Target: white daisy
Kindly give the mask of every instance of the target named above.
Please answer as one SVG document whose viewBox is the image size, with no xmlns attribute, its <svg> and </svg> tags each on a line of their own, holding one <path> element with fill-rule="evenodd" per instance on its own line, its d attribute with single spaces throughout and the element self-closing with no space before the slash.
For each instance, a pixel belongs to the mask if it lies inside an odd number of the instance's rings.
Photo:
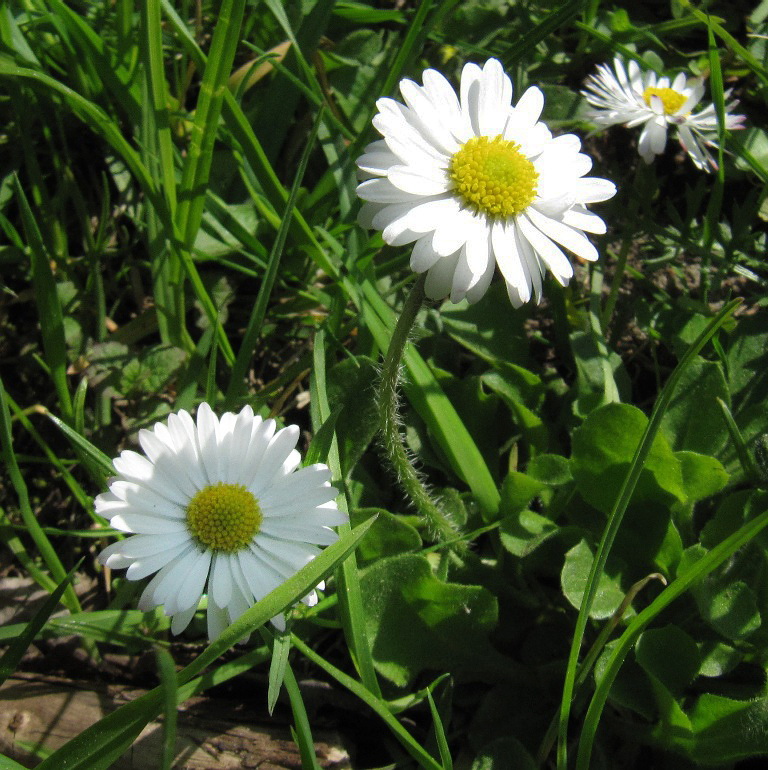
<svg viewBox="0 0 768 770">
<path fill-rule="evenodd" d="M 668 126 L 677 127 L 677 139 L 698 168 L 707 171 L 718 167 L 707 147 L 717 148 L 717 118 L 714 105 L 710 104 L 697 113 L 693 112 L 705 92 L 701 78 L 688 79 L 680 72 L 672 81 L 667 77 L 659 77 L 652 71 L 644 73 L 633 59 L 626 67 L 620 57 L 614 59 L 614 72 L 606 65 L 598 65 L 598 74 L 589 77 L 583 94 L 589 103 L 597 109 L 590 111 L 589 116 L 596 123 L 607 126 L 618 124 L 632 127 L 644 124 L 638 144 L 639 153 L 646 163 L 650 163 L 656 155 L 663 152 L 667 141 Z M 743 128 L 744 116 L 728 114 L 739 103 L 734 100 L 726 105 L 725 127 L 730 130 Z M 730 95 L 729 90 L 725 95 L 726 100 Z"/>
<path fill-rule="evenodd" d="M 184 409 L 138 435 L 146 457 L 128 449 L 113 461 L 119 475 L 109 481 L 109 492 L 97 496 L 94 509 L 120 531 L 137 534 L 104 548 L 98 559 L 110 568 L 127 568 L 126 578 L 136 581 L 157 572 L 144 590 L 138 606 L 144 611 L 163 604 L 166 615 L 172 616 L 171 630 L 178 635 L 192 619 L 203 593 L 208 593 L 207 622 L 211 641 L 254 604 L 319 554 L 319 547 L 331 544 L 339 538 L 331 527 L 347 521 L 334 502 L 338 490 L 330 485 L 331 471 L 322 463 L 299 469 L 300 455 L 295 448 L 300 429 L 293 425 L 277 431 L 274 419 L 262 420 L 248 405 L 237 414 L 225 412 L 220 421 L 205 402 L 198 408 L 196 424 Z M 303 601 L 311 606 L 318 601 L 314 590 Z M 285 625 L 280 615 L 272 620 L 279 628 Z"/>
<path fill-rule="evenodd" d="M 572 133 L 554 138 L 544 123 L 539 121 L 544 99 L 539 88 L 530 87 L 512 107 L 512 84 L 499 61 L 490 58 L 483 67 L 467 63 L 462 72 L 459 97 L 443 75 L 429 68 L 423 72 L 423 87 L 405 78 L 399 86 L 406 105 L 389 98 L 379 98 L 373 124 L 384 138 L 370 144 L 357 162 L 364 179 L 356 191 L 365 202 L 359 215 L 362 226 L 383 230 L 383 239 L 392 246 L 414 243 L 410 265 L 416 273 L 427 271 L 426 292 L 429 298 L 477 301 L 487 290 L 497 264 L 507 286 L 509 297 L 515 307 L 541 295 L 542 277 L 548 267 L 560 284 L 565 286 L 574 272 L 560 245 L 586 260 L 597 260 L 598 252 L 583 232 L 605 233 L 605 223 L 585 206 L 612 197 L 617 189 L 609 180 L 585 177 L 592 164 L 590 158 L 580 152 L 580 140 Z"/>
</svg>

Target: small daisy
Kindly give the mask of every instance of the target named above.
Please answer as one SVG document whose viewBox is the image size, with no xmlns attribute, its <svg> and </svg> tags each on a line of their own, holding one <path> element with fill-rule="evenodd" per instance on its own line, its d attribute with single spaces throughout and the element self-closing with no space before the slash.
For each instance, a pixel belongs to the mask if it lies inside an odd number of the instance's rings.
<svg viewBox="0 0 768 770">
<path fill-rule="evenodd" d="M 109 492 L 97 496 L 94 509 L 117 529 L 134 535 L 104 548 L 98 559 L 111 568 L 127 568 L 126 578 L 135 581 L 156 573 L 143 592 L 138 606 L 143 612 L 161 604 L 172 619 L 171 630 L 177 635 L 190 623 L 203 593 L 208 595 L 207 618 L 210 641 L 253 605 L 319 554 L 319 547 L 331 544 L 339 538 L 331 527 L 347 521 L 334 502 L 338 490 L 330 485 L 331 471 L 322 463 L 296 470 L 301 458 L 295 446 L 300 430 L 294 425 L 276 431 L 276 422 L 255 416 L 250 406 L 217 418 L 205 402 L 198 409 L 196 422 L 184 409 L 138 435 L 146 457 L 128 449 L 113 461 L 119 475 L 109 481 Z M 314 590 L 303 601 L 311 606 L 318 601 Z M 280 615 L 271 622 L 284 629 L 284 619 Z"/>
<path fill-rule="evenodd" d="M 378 100 L 373 124 L 384 138 L 369 145 L 357 163 L 364 179 L 356 191 L 364 201 L 359 222 L 365 227 L 383 230 L 383 240 L 394 247 L 414 242 L 410 264 L 415 273 L 427 272 L 426 291 L 428 298 L 477 301 L 485 294 L 497 264 L 515 308 L 541 295 L 543 274 L 549 269 L 561 285 L 566 285 L 574 272 L 560 245 L 586 260 L 597 260 L 598 252 L 583 232 L 605 233 L 605 223 L 585 206 L 612 197 L 617 189 L 609 180 L 585 177 L 592 164 L 590 158 L 580 152 L 580 140 L 571 133 L 554 138 L 544 123 L 539 121 L 544 101 L 540 89 L 532 87 L 512 106 L 512 84 L 499 61 L 490 58 L 482 68 L 470 62 L 462 71 L 459 96 L 443 75 L 429 68 L 423 72 L 423 86 L 405 78 L 399 85 L 405 104 L 386 97 Z"/>
<path fill-rule="evenodd" d="M 705 92 L 701 78 L 687 80 L 683 73 L 679 73 L 672 81 L 667 77 L 658 78 L 654 72 L 642 73 L 638 64 L 633 59 L 626 67 L 618 56 L 614 61 L 615 74 L 607 65 L 598 65 L 598 74 L 589 76 L 583 95 L 595 109 L 588 116 L 596 123 L 607 126 L 623 123 L 628 128 L 644 124 L 638 145 L 639 153 L 646 163 L 652 162 L 654 156 L 663 152 L 667 141 L 668 126 L 677 127 L 677 139 L 698 168 L 705 171 L 716 169 L 717 165 L 707 147 L 717 148 L 717 117 L 714 105 L 710 104 L 697 113 L 692 113 Z M 725 125 L 730 130 L 743 128 L 744 116 L 728 114 L 739 102 L 733 101 L 726 105 Z"/>
</svg>

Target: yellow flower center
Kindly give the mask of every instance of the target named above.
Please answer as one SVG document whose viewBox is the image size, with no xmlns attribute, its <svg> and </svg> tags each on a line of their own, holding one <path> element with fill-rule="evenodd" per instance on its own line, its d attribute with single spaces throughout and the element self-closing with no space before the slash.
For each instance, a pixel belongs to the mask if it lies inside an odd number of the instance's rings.
<svg viewBox="0 0 768 770">
<path fill-rule="evenodd" d="M 245 547 L 259 530 L 262 522 L 262 513 L 256 499 L 243 485 L 218 482 L 197 492 L 188 505 L 186 511 L 188 530 L 204 546 L 213 550 L 228 552 L 235 552 Z"/>
<path fill-rule="evenodd" d="M 651 98 L 656 95 L 662 102 L 665 115 L 673 115 L 680 109 L 687 99 L 684 95 L 670 88 L 655 88 L 649 87 L 644 90 L 643 95 L 643 99 L 648 106 L 651 107 Z"/>
<path fill-rule="evenodd" d="M 516 215 L 528 207 L 536 197 L 538 175 L 532 162 L 520 152 L 520 145 L 499 135 L 493 138 L 483 136 L 470 138 L 451 158 L 448 170 L 455 194 L 460 198 L 463 204 L 477 213 L 482 213 L 493 219 L 505 219 Z"/>
</svg>

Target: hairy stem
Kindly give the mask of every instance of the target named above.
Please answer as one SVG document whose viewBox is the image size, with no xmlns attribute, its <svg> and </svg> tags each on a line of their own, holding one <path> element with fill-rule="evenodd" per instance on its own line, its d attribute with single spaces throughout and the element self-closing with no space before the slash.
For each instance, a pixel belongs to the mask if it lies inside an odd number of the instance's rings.
<svg viewBox="0 0 768 770">
<path fill-rule="evenodd" d="M 434 537 L 441 541 L 455 540 L 458 534 L 457 528 L 432 497 L 414 466 L 400 431 L 398 388 L 404 351 L 417 314 L 424 299 L 426 274 L 422 274 L 417 280 L 407 298 L 394 330 L 385 357 L 379 386 L 378 401 L 381 412 L 381 435 L 384 452 L 392 467 L 401 486 L 427 524 Z"/>
</svg>

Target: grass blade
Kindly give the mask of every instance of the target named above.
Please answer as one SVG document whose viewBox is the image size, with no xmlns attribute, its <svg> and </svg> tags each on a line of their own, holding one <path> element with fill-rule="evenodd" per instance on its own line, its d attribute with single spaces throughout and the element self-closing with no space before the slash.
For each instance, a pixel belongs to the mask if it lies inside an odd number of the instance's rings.
<svg viewBox="0 0 768 770">
<path fill-rule="evenodd" d="M 352 656 L 365 687 L 374 695 L 380 695 L 380 690 L 374 666 L 366 630 L 362 596 L 356 559 L 354 555 L 342 563 L 337 572 L 339 606 L 346 639 Z M 314 364 L 310 386 L 313 424 L 317 436 L 327 421 L 333 419 L 328 400 L 326 385 L 326 370 L 325 333 L 321 330 L 316 334 L 313 354 Z M 344 474 L 341 465 L 337 438 L 333 433 L 327 459 L 334 481 L 340 485 L 342 493 L 339 498 L 339 508 L 346 512 L 348 508 L 346 495 L 343 491 Z M 345 534 L 351 531 L 350 524 L 339 526 L 339 532 Z"/>
<path fill-rule="evenodd" d="M 421 746 L 400 723 L 390 710 L 385 701 L 375 696 L 360 683 L 337 668 L 316 653 L 300 639 L 294 635 L 293 644 L 302 654 L 325 671 L 343 686 L 359 698 L 381 718 L 408 753 L 424 768 L 428 770 L 443 770 L 442 765 L 424 750 Z"/>
<path fill-rule="evenodd" d="M 298 194 L 323 115 L 322 108 L 318 113 L 302 154 L 278 232 L 269 256 L 266 271 L 262 279 L 255 305 L 252 310 L 243 340 L 232 368 L 230 381 L 225 401 L 226 404 L 233 404 L 243 387 L 245 375 L 262 330 L 269 300 L 276 278 Z"/>
<path fill-rule="evenodd" d="M 56 392 L 60 409 L 66 420 L 70 422 L 73 412 L 72 400 L 66 375 L 68 363 L 62 311 L 57 292 L 56 283 L 51 266 L 51 260 L 44 243 L 28 201 L 18 178 L 14 176 L 14 187 L 31 256 L 33 293 L 37 306 L 44 352 Z"/>
<path fill-rule="evenodd" d="M 175 754 L 177 716 L 178 702 L 178 690 L 175 663 L 170 653 L 162 648 L 156 648 L 156 654 L 157 666 L 163 698 L 163 712 L 164 716 L 163 731 L 163 749 L 160 766 L 161 770 L 171 770 Z"/>
<path fill-rule="evenodd" d="M 65 581 L 67 574 L 56 552 L 41 527 L 31 507 L 27 487 L 18 465 L 13 445 L 10 416 L 4 386 L 0 378 L 0 447 L 2 459 L 18 498 L 22 520 L 38 551 L 55 582 L 60 584 Z M 80 603 L 71 585 L 67 583 L 61 600 L 71 612 L 80 612 Z M 47 591 L 49 586 L 43 586 Z"/>
<path fill-rule="evenodd" d="M 27 649 L 48 620 L 50 616 L 55 610 L 64 592 L 70 584 L 75 573 L 82 563 L 82 558 L 57 586 L 51 595 L 40 608 L 26 626 L 24 630 L 10 645 L 0 659 L 0 685 L 13 673 Z"/>
</svg>

